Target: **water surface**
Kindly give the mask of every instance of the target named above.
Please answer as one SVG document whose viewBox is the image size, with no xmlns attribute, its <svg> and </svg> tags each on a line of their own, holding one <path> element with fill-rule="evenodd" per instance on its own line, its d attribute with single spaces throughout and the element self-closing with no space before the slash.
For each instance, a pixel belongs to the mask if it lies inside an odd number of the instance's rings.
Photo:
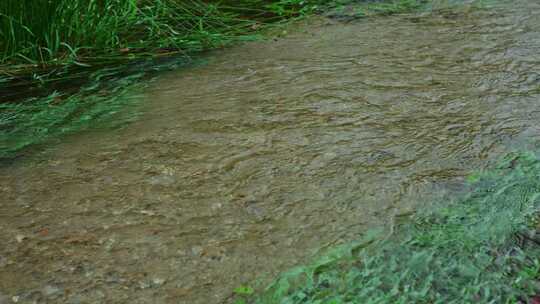
<svg viewBox="0 0 540 304">
<path fill-rule="evenodd" d="M 145 94 L 145 115 L 127 128 L 109 132 L 97 132 L 68 137 L 64 143 L 45 153 L 0 168 L 0 303 L 14 299 L 21 303 L 220 303 L 230 301 L 232 289 L 257 278 L 271 279 L 273 275 L 309 259 L 321 249 L 357 238 L 371 226 L 388 224 L 395 215 L 405 213 L 437 192 L 455 188 L 471 170 L 483 168 L 498 156 L 524 142 L 538 142 L 540 134 L 540 2 L 529 0 L 502 2 L 494 8 L 483 10 L 472 9 L 368 19 L 346 24 L 320 18 L 293 26 L 285 37 L 243 45 L 208 55 L 209 65 L 176 71 L 162 76 Z"/>
</svg>

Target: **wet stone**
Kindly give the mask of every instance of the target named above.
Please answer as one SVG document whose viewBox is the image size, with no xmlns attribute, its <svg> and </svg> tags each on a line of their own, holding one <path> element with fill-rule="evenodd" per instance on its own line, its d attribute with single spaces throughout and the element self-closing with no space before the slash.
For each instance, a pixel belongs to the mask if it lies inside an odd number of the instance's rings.
<svg viewBox="0 0 540 304">
<path fill-rule="evenodd" d="M 152 283 L 153 287 L 159 287 L 163 285 L 164 283 L 165 285 L 166 279 L 158 277 L 154 277 L 152 280 Z"/>
<path fill-rule="evenodd" d="M 62 291 L 59 287 L 52 285 L 46 285 L 43 289 L 42 291 L 45 296 L 48 297 L 53 297 L 58 295 L 62 293 Z"/>
<path fill-rule="evenodd" d="M 151 287 L 152 286 L 151 281 L 147 280 L 143 280 L 143 281 L 138 282 L 138 287 L 141 289 L 147 289 Z"/>
<path fill-rule="evenodd" d="M 152 185 L 161 186 L 169 186 L 175 184 L 176 180 L 173 176 L 165 175 L 157 175 L 159 176 L 154 176 L 149 179 L 149 183 Z"/>
<path fill-rule="evenodd" d="M 200 246 L 195 246 L 193 247 L 192 247 L 191 251 L 193 255 L 197 256 L 201 256 L 203 252 L 203 248 Z"/>
<path fill-rule="evenodd" d="M 109 273 L 106 275 L 105 282 L 112 284 L 120 283 L 121 280 L 119 275 L 116 273 Z"/>
<path fill-rule="evenodd" d="M 250 205 L 246 206 L 246 211 L 250 214 L 254 216 L 259 221 L 264 219 L 265 217 L 265 213 L 263 209 L 254 204 L 248 204 Z"/>
</svg>

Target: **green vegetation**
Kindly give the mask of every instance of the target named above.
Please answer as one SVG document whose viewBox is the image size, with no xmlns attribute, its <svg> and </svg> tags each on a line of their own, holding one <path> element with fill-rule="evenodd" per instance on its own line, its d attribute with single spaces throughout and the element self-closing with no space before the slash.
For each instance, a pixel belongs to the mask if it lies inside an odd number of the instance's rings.
<svg viewBox="0 0 540 304">
<path fill-rule="evenodd" d="M 143 0 L 7 0 L 0 2 L 0 64 L 13 63 L 40 65 L 76 64 L 82 65 L 167 55 L 179 52 L 185 53 L 223 46 L 232 41 L 244 39 L 262 24 L 305 14 L 323 6 L 334 7 L 341 7 L 355 1 L 295 0 L 243 0 L 239 1 L 159 0 L 155 1 Z M 415 8 L 427 1 L 417 0 L 392 0 L 386 1 L 361 1 L 358 10 L 385 14 L 394 13 Z"/>
<path fill-rule="evenodd" d="M 152 60 L 129 67 L 119 66 L 100 69 L 85 76 L 84 85 L 73 92 L 63 92 L 56 90 L 50 94 L 43 97 L 34 97 L 26 99 L 21 102 L 8 102 L 0 103 L 0 159 L 14 158 L 27 148 L 37 144 L 43 144 L 51 139 L 58 138 L 64 135 L 91 128 L 111 128 L 120 127 L 133 120 L 138 116 L 144 88 L 152 79 L 156 72 L 199 64 L 195 61 L 187 61 L 182 58 L 173 58 L 160 62 Z"/>
<path fill-rule="evenodd" d="M 253 302 L 262 304 L 279 303 L 339 304 L 344 303 L 529 303 L 527 299 L 540 293 L 540 230 L 537 222 L 540 203 L 540 159 L 533 154 L 517 153 L 506 157 L 496 169 L 471 175 L 471 193 L 453 202 L 437 205 L 417 214 L 409 221 L 394 226 L 390 233 L 375 233 L 355 244 L 340 249 L 310 266 L 296 269 L 285 275 L 273 284 Z"/>
<path fill-rule="evenodd" d="M 295 0 L 266 1 L 260 0 L 226 1 L 205 2 L 197 0 L 160 0 L 156 1 L 136 0 L 5 0 L 0 3 L 0 63 L 13 62 L 47 65 L 63 63 L 83 64 L 87 63 L 106 62 L 167 54 L 174 52 L 189 52 L 218 47 L 252 31 L 253 26 L 260 20 L 264 20 L 288 17 L 305 12 L 303 1 Z"/>
<path fill-rule="evenodd" d="M 132 84 L 145 74 L 140 73 L 113 81 L 106 88 L 102 86 L 98 87 L 90 85 L 82 87 L 80 91 L 71 95 L 66 95 L 56 92 L 44 98 L 29 99 L 22 103 L 8 103 L 0 104 L 0 154 L 0 158 L 9 158 L 15 156 L 17 152 L 31 145 L 42 143 L 51 138 L 86 129 L 94 125 L 107 125 L 125 123 L 137 115 L 134 109 L 127 111 L 126 106 L 137 106 L 138 97 L 141 93 L 141 87 Z M 119 120 L 118 115 L 125 118 Z"/>
<path fill-rule="evenodd" d="M 131 89 L 139 79 L 147 79 L 149 71 L 167 68 L 167 64 L 156 68 L 151 65 L 160 58 L 177 58 L 169 62 L 185 62 L 189 55 L 203 50 L 222 47 L 232 42 L 254 39 L 260 30 L 271 24 L 317 11 L 330 11 L 351 3 L 358 6 L 357 11 L 374 12 L 385 14 L 417 8 L 424 0 L 353 1 L 303 0 L 242 0 L 238 1 L 164 0 L 6 0 L 0 2 L 0 93 L 0 144 L 0 159 L 14 157 L 26 148 L 76 131 L 104 125 L 119 114 L 121 108 L 127 104 L 134 105 L 138 99 L 132 96 Z M 128 116 L 136 116 L 131 109 Z"/>
<path fill-rule="evenodd" d="M 132 106 L 125 114 L 119 110 L 127 105 L 137 105 L 141 85 L 136 85 L 138 80 L 145 79 L 156 70 L 172 68 L 187 61 L 185 54 L 223 46 L 233 41 L 251 39 L 256 25 L 263 21 L 281 20 L 304 12 L 298 1 L 274 1 L 270 3 L 260 0 L 230 1 L 215 3 L 192 0 L 183 1 L 169 0 L 150 1 L 130 0 L 7 0 L 0 3 L 0 91 L 5 92 L 0 97 L 0 159 L 14 157 L 24 149 L 62 135 L 96 126 L 108 126 L 112 120 L 124 122 L 130 119 L 118 119 L 118 115 L 129 117 L 136 116 Z M 156 65 L 157 58 L 172 57 L 166 64 Z"/>
</svg>

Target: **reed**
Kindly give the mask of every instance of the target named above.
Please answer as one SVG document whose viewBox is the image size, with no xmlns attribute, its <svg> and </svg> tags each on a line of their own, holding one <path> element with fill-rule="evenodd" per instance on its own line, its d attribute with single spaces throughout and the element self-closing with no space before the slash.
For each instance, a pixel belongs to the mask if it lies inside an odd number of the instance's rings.
<svg viewBox="0 0 540 304">
<path fill-rule="evenodd" d="M 0 2 L 0 63 L 19 62 L 34 64 L 56 64 L 66 62 L 82 63 L 111 57 L 142 56 L 159 53 L 170 50 L 187 52 L 220 46 L 231 40 L 237 34 L 246 32 L 254 21 L 241 16 L 241 13 L 262 15 L 271 13 L 271 8 L 261 1 L 240 1 L 242 6 L 226 2 L 220 5 L 196 0 L 160 0 L 154 1 L 140 0 L 5 0 Z"/>
</svg>

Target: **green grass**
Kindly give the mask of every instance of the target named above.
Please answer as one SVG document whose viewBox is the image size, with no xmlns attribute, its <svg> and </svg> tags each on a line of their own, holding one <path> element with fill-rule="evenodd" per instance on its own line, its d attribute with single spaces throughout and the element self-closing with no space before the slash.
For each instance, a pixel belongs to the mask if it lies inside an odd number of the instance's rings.
<svg viewBox="0 0 540 304">
<path fill-rule="evenodd" d="M 194 1 L 177 2 L 160 0 L 143 2 L 135 0 L 61 0 L 57 1 L 39 0 L 7 0 L 1 2 L 0 6 L 2 62 L 26 61 L 26 63 L 52 64 L 56 61 L 67 61 L 76 63 L 85 60 L 96 60 L 100 57 L 119 56 L 128 55 L 132 52 L 151 51 L 155 48 L 195 49 L 212 43 L 223 32 L 216 29 L 224 27 L 222 23 L 227 22 L 227 16 L 214 16 L 213 8 Z"/>
<path fill-rule="evenodd" d="M 61 63 L 84 64 L 109 60 L 113 58 L 156 56 L 173 52 L 190 52 L 219 47 L 249 32 L 253 24 L 259 19 L 284 18 L 301 13 L 305 7 L 300 0 L 264 1 L 260 0 L 224 1 L 177 0 L 4 0 L 0 2 L 0 63 L 21 63 L 38 65 L 52 65 Z"/>
<path fill-rule="evenodd" d="M 0 93 L 0 143 L 0 159 L 15 157 L 34 145 L 43 144 L 69 133 L 105 125 L 121 113 L 123 107 L 136 104 L 140 99 L 129 95 L 132 87 L 152 69 L 148 65 L 137 71 L 138 62 L 187 54 L 224 46 L 232 42 L 255 39 L 258 32 L 270 25 L 318 11 L 324 11 L 336 5 L 336 1 L 318 0 L 234 0 L 211 1 L 189 0 L 4 0 L 0 2 Z M 386 7 L 378 13 L 385 14 L 411 8 L 408 3 L 421 3 L 421 0 L 389 0 L 384 3 L 371 3 L 369 7 Z M 102 77 L 112 73 L 115 77 Z"/>
<path fill-rule="evenodd" d="M 133 117 L 133 107 L 141 100 L 140 96 L 142 80 L 147 81 L 148 71 L 164 68 L 147 63 L 147 59 L 172 57 L 224 46 L 233 41 L 252 39 L 253 26 L 260 22 L 275 21 L 299 15 L 304 7 L 297 1 L 269 1 L 255 0 L 207 2 L 195 0 L 5 0 L 0 2 L 0 80 L 0 90 L 5 92 L 0 98 L 0 159 L 15 157 L 32 146 L 46 143 L 63 135 L 91 128 L 108 125 L 112 122 L 126 122 L 130 119 L 117 119 L 118 115 Z"/>
<path fill-rule="evenodd" d="M 334 6 L 357 1 L 301 0 L 255 0 L 225 1 L 178 0 L 2 0 L 0 4 L 0 61 L 4 70 L 9 69 L 5 64 L 29 64 L 33 67 L 67 64 L 87 65 L 96 63 L 156 56 L 178 52 L 189 53 L 206 49 L 219 47 L 246 37 L 262 24 L 305 14 L 324 7 Z M 388 0 L 386 1 L 366 1 L 368 10 L 380 14 L 390 14 L 418 8 L 425 0 Z"/>
<path fill-rule="evenodd" d="M 363 303 L 527 303 L 531 296 L 540 294 L 540 228 L 537 221 L 540 207 L 540 160 L 537 155 L 526 153 L 514 153 L 507 156 L 496 169 L 471 175 L 470 193 L 451 202 L 443 202 L 418 213 L 409 221 L 394 226 L 391 232 L 373 232 L 357 243 L 340 248 L 309 266 L 297 268 L 284 275 L 259 295 L 239 295 L 238 303 L 247 302 L 266 304 L 282 303 L 325 304 Z"/>
</svg>

